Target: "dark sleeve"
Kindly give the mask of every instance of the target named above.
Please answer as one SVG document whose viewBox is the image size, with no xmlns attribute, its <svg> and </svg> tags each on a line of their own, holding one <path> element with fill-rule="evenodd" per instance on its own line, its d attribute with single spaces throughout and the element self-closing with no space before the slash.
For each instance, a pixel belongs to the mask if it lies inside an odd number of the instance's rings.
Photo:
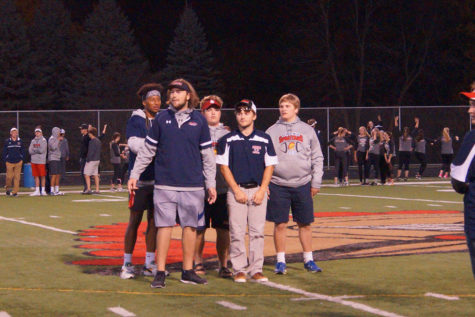
<svg viewBox="0 0 475 317">
<path fill-rule="evenodd" d="M 113 143 L 112 145 L 112 149 L 114 153 L 115 156 L 120 156 L 120 151 L 119 147 L 117 143 Z"/>
<path fill-rule="evenodd" d="M 334 145 L 334 141 L 336 137 L 332 137 L 331 140 L 330 138 L 327 144 L 327 146 L 332 145 Z"/>
</svg>

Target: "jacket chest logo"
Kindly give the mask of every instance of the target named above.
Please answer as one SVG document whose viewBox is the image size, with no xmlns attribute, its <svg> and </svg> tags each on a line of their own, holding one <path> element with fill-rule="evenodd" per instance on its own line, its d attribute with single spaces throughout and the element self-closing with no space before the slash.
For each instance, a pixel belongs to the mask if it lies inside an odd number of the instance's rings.
<svg viewBox="0 0 475 317">
<path fill-rule="evenodd" d="M 190 126 L 197 126 L 198 125 L 197 122 L 191 121 L 188 123 Z"/>
<path fill-rule="evenodd" d="M 253 145 L 252 148 L 252 154 L 260 154 L 261 149 L 262 147 L 258 145 Z"/>
</svg>

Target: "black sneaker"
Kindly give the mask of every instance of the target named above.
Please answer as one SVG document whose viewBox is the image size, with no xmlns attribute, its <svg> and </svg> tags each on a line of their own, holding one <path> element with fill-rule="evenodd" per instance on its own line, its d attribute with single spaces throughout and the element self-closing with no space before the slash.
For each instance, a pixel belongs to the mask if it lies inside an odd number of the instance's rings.
<svg viewBox="0 0 475 317">
<path fill-rule="evenodd" d="M 198 276 L 195 272 L 194 270 L 182 270 L 181 282 L 188 284 L 207 284 L 207 280 Z"/>
<path fill-rule="evenodd" d="M 150 286 L 152 288 L 164 288 L 165 286 L 165 271 L 157 271 L 157 274 L 156 272 L 155 277 Z"/>
<path fill-rule="evenodd" d="M 11 193 L 11 191 L 9 190 L 8 191 L 7 189 L 6 194 L 8 197 Z"/>
<path fill-rule="evenodd" d="M 224 278 L 230 278 L 234 275 L 233 274 L 227 267 L 221 267 L 219 270 L 219 274 L 218 272 L 219 277 Z"/>
</svg>

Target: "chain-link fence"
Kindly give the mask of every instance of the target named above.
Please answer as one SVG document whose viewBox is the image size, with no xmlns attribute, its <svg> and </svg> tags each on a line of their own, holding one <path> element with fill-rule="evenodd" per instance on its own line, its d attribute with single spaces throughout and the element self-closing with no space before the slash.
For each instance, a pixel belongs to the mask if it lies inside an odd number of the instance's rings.
<svg viewBox="0 0 475 317">
<path fill-rule="evenodd" d="M 443 127 L 449 127 L 452 133 L 462 138 L 471 127 L 466 106 L 440 106 L 408 107 L 402 106 L 400 107 L 385 107 L 375 108 L 353 107 L 337 108 L 333 107 L 301 108 L 299 116 L 303 122 L 313 117 L 317 122 L 317 129 L 321 132 L 320 137 L 327 167 L 333 165 L 333 159 L 329 152 L 326 144 L 336 130 L 341 126 L 357 133 L 359 126 L 365 126 L 369 120 L 376 122 L 378 114 L 380 115 L 385 129 L 394 129 L 394 116 L 399 116 L 399 127 L 414 127 L 414 117 L 420 118 L 420 128 L 424 129 L 426 137 L 433 138 L 440 137 Z M 107 132 L 102 144 L 101 169 L 107 171 L 112 169 L 109 160 L 109 143 L 114 132 L 119 132 L 122 136 L 121 143 L 125 142 L 125 133 L 126 123 L 133 109 L 122 109 L 120 110 L 79 110 L 17 111 L 0 111 L 0 134 L 4 139 L 8 138 L 10 128 L 15 126 L 19 129 L 20 137 L 23 141 L 26 154 L 31 140 L 34 136 L 34 127 L 41 124 L 45 138 L 50 137 L 52 128 L 56 126 L 65 129 L 70 149 L 70 159 L 67 163 L 67 171 L 79 171 L 78 159 L 81 136 L 79 130 L 80 124 L 85 123 L 98 127 L 98 130 L 101 134 L 104 124 L 108 125 Z M 256 125 L 257 129 L 265 130 L 273 124 L 279 118 L 279 111 L 275 108 L 262 108 L 258 110 Z M 232 128 L 236 127 L 233 109 L 223 109 L 221 121 Z M 440 147 L 429 147 L 427 154 L 428 164 L 440 163 Z M 5 172 L 5 166 L 1 163 L 0 172 Z M 455 152 L 458 148 L 458 144 L 454 144 Z"/>
</svg>

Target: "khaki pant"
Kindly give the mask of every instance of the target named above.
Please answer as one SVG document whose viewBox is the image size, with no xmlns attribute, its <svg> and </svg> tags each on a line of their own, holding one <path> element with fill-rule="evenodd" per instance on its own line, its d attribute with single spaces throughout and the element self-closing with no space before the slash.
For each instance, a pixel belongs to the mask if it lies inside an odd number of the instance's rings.
<svg viewBox="0 0 475 317">
<path fill-rule="evenodd" d="M 227 194 L 227 200 L 229 216 L 230 246 L 230 259 L 235 272 L 246 272 L 252 275 L 262 271 L 264 259 L 264 229 L 266 218 L 267 194 L 265 196 L 261 205 L 255 205 L 251 203 L 245 204 L 238 203 L 235 199 L 233 193 L 230 189 Z M 249 230 L 249 262 L 246 254 L 246 250 L 245 239 L 247 226 Z M 258 188 L 247 189 L 240 188 L 246 193 L 250 201 Z"/>
<path fill-rule="evenodd" d="M 23 161 L 21 161 L 17 163 L 12 163 L 6 162 L 6 183 L 5 188 L 7 192 L 13 185 L 13 189 L 12 193 L 14 194 L 18 193 L 20 185 L 20 178 L 22 167 Z"/>
</svg>

